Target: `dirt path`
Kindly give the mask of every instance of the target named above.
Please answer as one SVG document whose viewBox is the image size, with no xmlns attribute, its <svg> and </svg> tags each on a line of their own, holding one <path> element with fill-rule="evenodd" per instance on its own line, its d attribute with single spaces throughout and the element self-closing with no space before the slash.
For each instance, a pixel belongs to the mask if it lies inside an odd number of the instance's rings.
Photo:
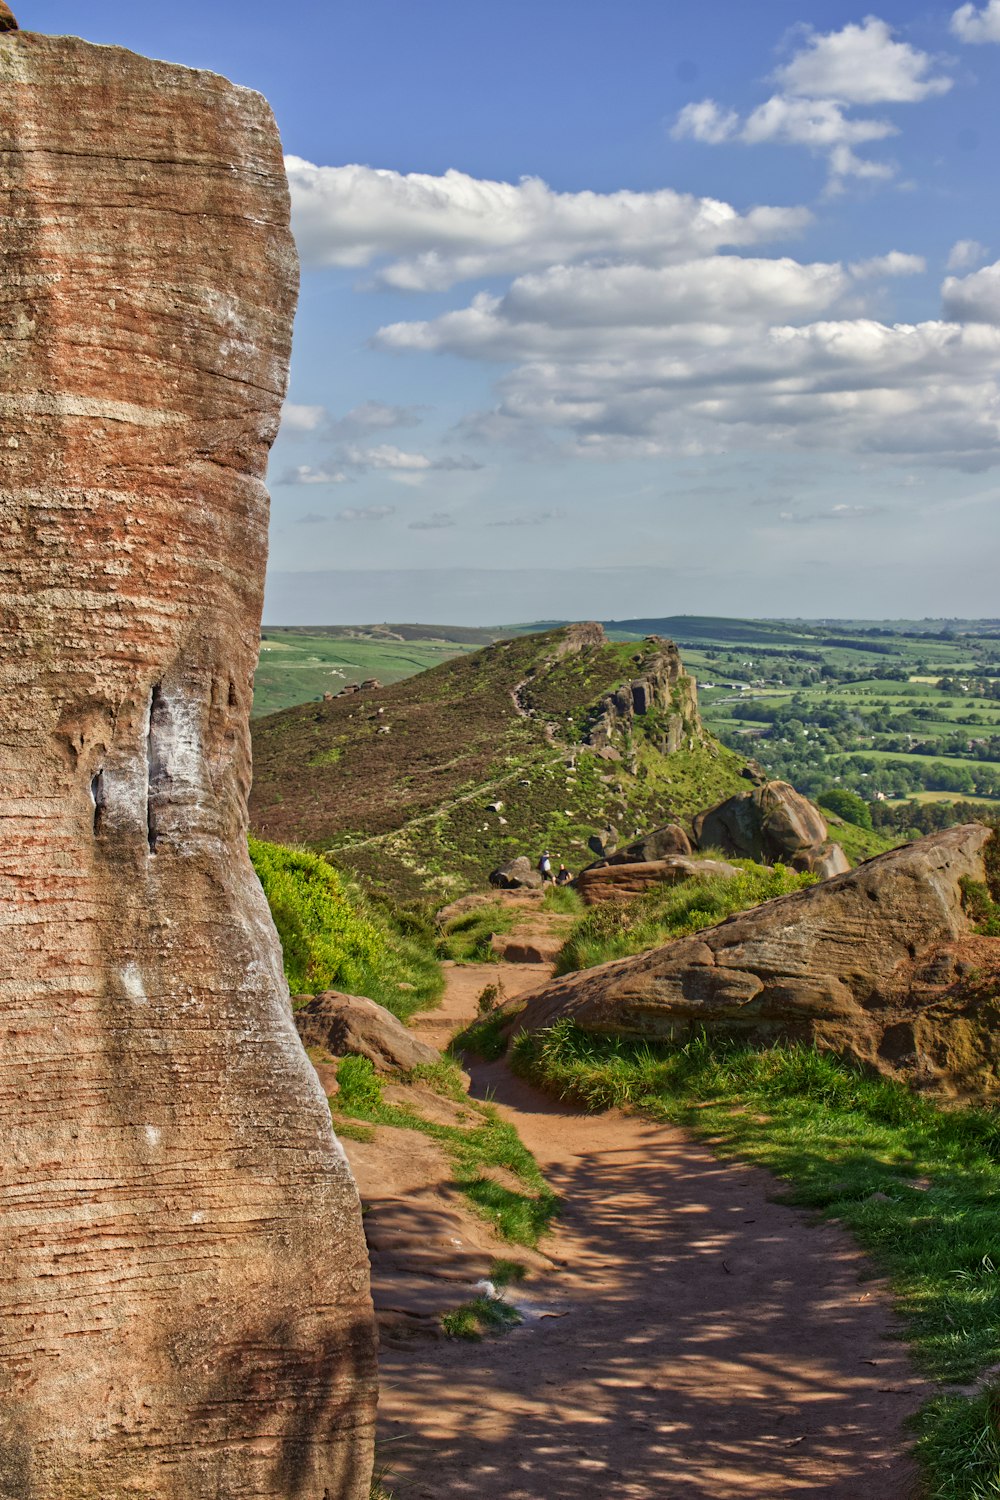
<svg viewBox="0 0 1000 1500">
<path fill-rule="evenodd" d="M 382 1350 L 381 1450 L 397 1500 L 781 1500 L 903 1500 L 917 1492 L 903 1423 L 928 1395 L 898 1342 L 884 1289 L 866 1278 L 865 1262 L 846 1233 L 770 1201 L 774 1181 L 758 1170 L 721 1162 L 681 1132 L 615 1113 L 594 1117 L 555 1104 L 493 1064 L 473 1067 L 473 1093 L 490 1093 L 536 1155 L 566 1206 L 558 1228 L 544 1243 L 560 1274 L 527 1286 L 524 1326 L 505 1338 L 477 1344 L 415 1341 Z M 476 995 L 501 977 L 509 995 L 536 985 L 544 973 L 536 964 L 450 968 L 444 1008 L 419 1020 L 416 1029 L 438 1045 L 474 1013 Z"/>
</svg>

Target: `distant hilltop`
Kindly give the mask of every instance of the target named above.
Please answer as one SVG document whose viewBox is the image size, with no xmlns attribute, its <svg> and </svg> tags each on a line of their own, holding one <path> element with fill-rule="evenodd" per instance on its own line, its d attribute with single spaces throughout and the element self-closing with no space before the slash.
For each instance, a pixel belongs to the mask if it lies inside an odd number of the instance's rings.
<svg viewBox="0 0 1000 1500">
<path fill-rule="evenodd" d="M 261 836 L 336 852 L 337 861 L 399 896 L 458 894 L 484 881 L 488 871 L 516 854 L 538 855 L 544 847 L 574 868 L 589 862 L 588 841 L 610 828 L 625 834 L 693 813 L 737 789 L 742 761 L 705 733 L 698 714 L 696 687 L 672 641 L 653 636 L 639 643 L 610 641 L 599 624 L 591 622 L 503 640 L 390 686 L 330 697 L 258 719 L 254 727 L 253 827 Z"/>
</svg>

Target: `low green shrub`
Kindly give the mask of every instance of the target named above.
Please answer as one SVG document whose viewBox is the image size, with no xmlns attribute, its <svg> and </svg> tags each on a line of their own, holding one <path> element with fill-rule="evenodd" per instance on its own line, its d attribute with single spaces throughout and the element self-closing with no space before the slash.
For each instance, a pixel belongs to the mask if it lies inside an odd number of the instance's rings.
<svg viewBox="0 0 1000 1500">
<path fill-rule="evenodd" d="M 500 1299 L 482 1295 L 443 1315 L 441 1324 L 448 1337 L 478 1341 L 487 1333 L 499 1334 L 506 1332 L 521 1322 L 521 1316 L 515 1309 Z"/>
<path fill-rule="evenodd" d="M 406 935 L 349 880 L 318 855 L 251 838 L 249 854 L 268 900 L 282 946 L 285 971 L 292 993 L 317 993 L 329 988 L 367 996 L 402 1018 L 436 1003 L 443 987 L 443 976 L 431 946 L 418 936 Z"/>
<path fill-rule="evenodd" d="M 677 884 L 657 887 L 630 901 L 610 901 L 594 907 L 575 924 L 555 963 L 557 975 L 588 968 L 609 960 L 637 954 L 718 923 L 733 914 L 816 883 L 816 876 L 796 873 L 777 863 L 773 868 L 759 866 L 750 861 L 736 861 L 742 873 L 733 878 L 688 879 Z"/>
<path fill-rule="evenodd" d="M 541 911 L 569 915 L 581 915 L 585 910 L 584 902 L 578 891 L 569 886 L 550 885 L 546 886 L 541 904 Z"/>
</svg>

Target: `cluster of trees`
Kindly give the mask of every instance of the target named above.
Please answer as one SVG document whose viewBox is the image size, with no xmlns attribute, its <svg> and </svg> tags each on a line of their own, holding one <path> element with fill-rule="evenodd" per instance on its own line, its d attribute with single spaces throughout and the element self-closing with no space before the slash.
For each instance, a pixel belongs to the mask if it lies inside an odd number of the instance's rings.
<svg viewBox="0 0 1000 1500">
<path fill-rule="evenodd" d="M 1000 824 L 1000 804 L 989 804 L 952 801 L 920 803 L 910 801 L 902 804 L 874 803 L 868 809 L 875 829 L 886 834 L 898 834 L 902 836 L 922 836 L 954 825 L 977 821 L 995 825 Z"/>
</svg>

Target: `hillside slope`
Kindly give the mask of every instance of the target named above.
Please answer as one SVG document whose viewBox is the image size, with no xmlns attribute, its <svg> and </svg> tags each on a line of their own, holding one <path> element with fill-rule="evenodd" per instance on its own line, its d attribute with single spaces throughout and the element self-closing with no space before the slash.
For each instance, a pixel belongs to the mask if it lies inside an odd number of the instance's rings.
<svg viewBox="0 0 1000 1500">
<path fill-rule="evenodd" d="M 741 761 L 705 734 L 698 718 L 695 686 L 672 643 L 654 638 L 641 643 L 610 643 L 599 625 L 586 624 L 504 641 L 388 687 L 300 706 L 259 720 L 254 725 L 255 780 L 250 804 L 254 832 L 265 838 L 334 851 L 338 862 L 401 897 L 430 893 L 443 898 L 483 884 L 490 869 L 519 853 L 536 856 L 544 846 L 574 869 L 588 861 L 587 839 L 610 823 L 624 834 L 694 812 L 738 788 Z"/>
</svg>

